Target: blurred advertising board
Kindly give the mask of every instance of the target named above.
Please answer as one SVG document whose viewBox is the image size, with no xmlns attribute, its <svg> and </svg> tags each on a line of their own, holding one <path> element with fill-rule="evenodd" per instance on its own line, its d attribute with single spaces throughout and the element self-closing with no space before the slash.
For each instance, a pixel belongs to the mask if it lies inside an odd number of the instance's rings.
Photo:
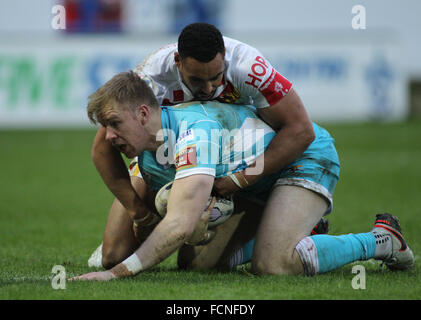
<svg viewBox="0 0 421 320">
<path fill-rule="evenodd" d="M 3 40 L 0 49 L 0 127 L 66 127 L 90 125 L 86 113 L 87 96 L 118 72 L 132 69 L 149 54 L 175 39 L 151 39 L 147 40 L 119 37 L 87 37 L 82 36 L 40 39 L 15 40 Z M 278 71 L 290 80 L 300 95 L 313 120 L 318 121 L 359 121 L 376 119 L 393 121 L 405 118 L 408 114 L 406 78 L 399 65 L 399 50 L 395 45 L 386 43 L 373 46 L 369 44 L 344 44 L 340 45 L 328 44 L 301 43 L 295 45 L 281 46 L 264 44 L 256 46 Z"/>
</svg>

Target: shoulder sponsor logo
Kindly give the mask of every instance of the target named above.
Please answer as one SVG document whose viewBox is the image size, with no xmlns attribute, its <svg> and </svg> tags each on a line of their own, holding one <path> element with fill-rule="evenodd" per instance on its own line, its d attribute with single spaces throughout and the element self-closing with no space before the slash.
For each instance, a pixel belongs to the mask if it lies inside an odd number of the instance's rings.
<svg viewBox="0 0 421 320">
<path fill-rule="evenodd" d="M 274 88 L 275 92 L 276 92 L 278 93 L 282 91 L 283 87 L 281 83 L 280 82 L 276 82 L 275 85 L 275 90 Z"/>
<path fill-rule="evenodd" d="M 273 69 L 271 75 L 259 89 L 270 105 L 273 105 L 289 92 L 292 85 L 287 79 L 283 77 L 277 72 Z"/>
<path fill-rule="evenodd" d="M 186 169 L 192 167 L 197 166 L 197 161 L 196 146 L 188 146 L 175 155 L 175 164 L 176 170 L 182 169 Z"/>
<path fill-rule="evenodd" d="M 195 139 L 194 138 L 194 133 L 192 129 L 188 129 L 187 131 L 181 133 L 178 138 L 177 140 L 177 144 L 180 144 L 187 141 Z"/>
</svg>

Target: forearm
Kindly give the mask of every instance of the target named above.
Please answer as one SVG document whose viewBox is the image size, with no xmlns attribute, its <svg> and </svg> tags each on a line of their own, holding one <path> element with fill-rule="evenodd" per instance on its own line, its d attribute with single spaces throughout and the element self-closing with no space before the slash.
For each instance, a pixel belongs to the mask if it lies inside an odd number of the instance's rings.
<svg viewBox="0 0 421 320">
<path fill-rule="evenodd" d="M 165 218 L 154 230 L 151 234 L 138 249 L 134 252 L 132 256 L 128 258 L 124 261 L 110 270 L 117 278 L 133 276 L 142 271 L 150 268 L 158 264 L 164 260 L 177 250 L 188 238 L 188 234 L 183 231 L 182 228 L 177 227 L 177 223 L 174 221 L 165 221 Z"/>
<path fill-rule="evenodd" d="M 135 252 L 134 254 L 120 264 L 114 267 L 111 271 L 116 277 L 123 277 L 135 275 L 143 270 L 153 267 L 168 257 L 184 244 L 192 235 L 206 205 L 206 202 L 209 197 L 214 179 L 210 176 L 201 177 L 197 175 L 174 181 L 168 204 L 168 211 L 165 217 L 156 227 L 150 235 Z"/>
<path fill-rule="evenodd" d="M 284 127 L 279 130 L 276 135 L 270 143 L 264 153 L 256 159 L 256 165 L 247 168 L 244 173 L 247 180 L 253 180 L 279 171 L 296 160 L 308 147 L 314 139 L 314 133 L 311 122 L 310 125 L 306 124 L 301 125 L 289 126 Z"/>
<path fill-rule="evenodd" d="M 277 103 L 275 105 L 259 110 L 259 116 L 273 128 L 277 133 L 264 153 L 257 158 L 257 169 L 261 169 L 260 172 L 252 167 L 247 169 L 245 175 L 254 182 L 259 178 L 279 171 L 296 160 L 308 147 L 316 137 L 313 129 L 313 125 L 300 98 L 293 88 L 289 93 Z"/>
</svg>

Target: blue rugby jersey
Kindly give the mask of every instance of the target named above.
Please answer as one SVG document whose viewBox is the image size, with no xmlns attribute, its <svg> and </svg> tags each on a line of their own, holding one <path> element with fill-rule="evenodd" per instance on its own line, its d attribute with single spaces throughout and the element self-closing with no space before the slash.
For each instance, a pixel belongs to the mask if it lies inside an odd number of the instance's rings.
<svg viewBox="0 0 421 320">
<path fill-rule="evenodd" d="M 213 101 L 201 102 L 185 103 L 170 107 L 161 107 L 161 118 L 163 138 L 164 143 L 154 152 L 145 151 L 138 156 L 138 162 L 143 178 L 154 190 L 158 190 L 167 182 L 195 174 L 207 174 L 218 178 L 243 169 L 253 163 L 258 156 L 262 154 L 276 133 L 264 122 L 257 117 L 255 106 L 240 106 Z"/>
<path fill-rule="evenodd" d="M 145 151 L 138 156 L 138 167 L 144 180 L 153 190 L 157 191 L 168 182 L 194 174 L 206 174 L 219 178 L 241 170 L 253 163 L 257 157 L 263 153 L 275 135 L 274 131 L 257 117 L 255 106 L 240 106 L 210 101 L 201 103 L 197 102 L 185 103 L 170 107 L 161 107 L 161 118 L 163 138 L 164 143 L 154 152 Z M 339 177 L 339 171 L 340 165 L 333 139 L 325 129 L 313 123 L 313 127 L 316 137 L 312 143 L 293 163 L 277 172 L 260 178 L 256 183 L 240 191 L 239 195 L 265 202 L 273 185 L 297 185 L 314 191 L 325 197 L 329 203 L 329 212 L 332 205 L 332 195 Z M 255 174 L 260 173 L 258 166 L 253 169 Z"/>
</svg>

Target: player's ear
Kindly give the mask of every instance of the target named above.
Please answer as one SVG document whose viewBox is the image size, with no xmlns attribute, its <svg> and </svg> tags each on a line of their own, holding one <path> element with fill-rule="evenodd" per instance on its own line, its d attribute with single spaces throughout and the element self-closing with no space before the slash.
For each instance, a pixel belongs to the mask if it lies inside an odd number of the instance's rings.
<svg viewBox="0 0 421 320">
<path fill-rule="evenodd" d="M 176 64 L 179 69 L 181 64 L 181 59 L 179 54 L 178 52 L 174 52 L 174 58 L 175 64 Z"/>
<path fill-rule="evenodd" d="M 142 105 L 138 105 L 136 111 L 136 115 L 143 125 L 145 125 L 148 121 L 150 117 L 150 108 L 149 106 L 145 104 L 140 104 Z"/>
</svg>

